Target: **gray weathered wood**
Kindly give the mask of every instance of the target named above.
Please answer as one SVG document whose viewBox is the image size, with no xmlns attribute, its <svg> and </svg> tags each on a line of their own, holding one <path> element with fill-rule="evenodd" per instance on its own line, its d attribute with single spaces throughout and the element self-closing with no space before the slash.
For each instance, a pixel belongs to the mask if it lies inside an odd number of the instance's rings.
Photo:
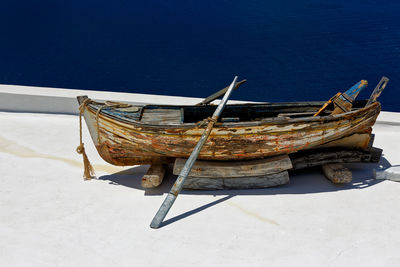
<svg viewBox="0 0 400 267">
<path fill-rule="evenodd" d="M 166 164 L 152 164 L 145 175 L 142 177 L 141 184 L 143 188 L 153 188 L 159 186 L 162 182 L 166 172 L 168 165 Z"/>
<path fill-rule="evenodd" d="M 290 169 L 292 168 L 292 164 L 288 155 L 283 155 L 279 156 L 259 160 L 227 162 L 209 161 L 196 161 L 189 175 L 195 177 L 222 178 L 228 177 L 230 178 L 235 177 L 258 176 L 275 173 Z M 175 161 L 173 172 L 177 176 L 184 166 L 186 159 L 177 158 Z"/>
<path fill-rule="evenodd" d="M 324 164 L 326 165 L 322 165 L 322 169 L 325 176 L 334 183 L 340 184 L 341 183 L 348 183 L 352 181 L 352 172 L 341 164 Z"/>
<path fill-rule="evenodd" d="M 278 117 L 289 117 L 287 118 L 294 117 L 302 117 L 313 116 L 315 113 L 315 111 L 310 111 L 312 112 L 305 112 L 289 113 L 282 113 L 278 114 Z"/>
<path fill-rule="evenodd" d="M 190 190 L 211 190 L 234 189 L 250 189 L 265 188 L 270 187 L 277 186 L 289 183 L 289 175 L 287 171 L 282 171 L 277 173 L 254 177 L 226 178 L 211 178 L 197 177 L 189 176 L 186 180 L 183 188 Z"/>
<path fill-rule="evenodd" d="M 182 123 L 182 113 L 181 109 L 160 109 L 144 108 L 143 114 L 142 115 L 141 122 L 146 123 L 159 125 L 180 124 Z"/>
<path fill-rule="evenodd" d="M 325 164 L 338 163 L 372 162 L 371 151 L 347 150 L 323 150 L 321 151 L 307 152 L 303 152 L 289 155 L 292 161 L 293 169 L 300 169 L 317 166 Z M 376 155 L 376 158 L 380 157 L 380 155 Z"/>
<path fill-rule="evenodd" d="M 199 103 L 195 105 L 205 105 L 210 103 L 219 97 L 225 94 L 229 87 L 230 86 L 228 86 L 209 96 Z M 238 88 L 241 84 L 245 83 L 247 80 L 244 79 L 244 80 L 237 82 L 234 88 L 234 90 Z"/>
<path fill-rule="evenodd" d="M 208 138 L 214 126 L 221 114 L 230 96 L 235 85 L 237 80 L 237 76 L 236 75 L 228 89 L 223 98 L 217 107 L 209 121 L 206 130 L 204 130 L 198 142 L 190 155 L 176 181 L 162 204 L 153 219 L 150 225 L 151 228 L 159 228 L 166 215 L 176 199 L 180 192 L 183 187 L 184 183 L 190 172 L 204 144 Z"/>
</svg>

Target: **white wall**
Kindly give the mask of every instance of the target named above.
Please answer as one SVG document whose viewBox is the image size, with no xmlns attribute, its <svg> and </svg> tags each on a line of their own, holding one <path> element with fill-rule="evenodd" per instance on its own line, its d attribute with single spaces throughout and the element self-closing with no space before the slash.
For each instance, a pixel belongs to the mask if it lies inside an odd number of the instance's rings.
<svg viewBox="0 0 400 267">
<path fill-rule="evenodd" d="M 10 85 L 0 85 L 0 111 L 21 112 L 61 113 L 66 114 L 78 114 L 78 106 L 76 97 L 82 95 L 86 95 L 95 100 L 103 101 L 107 100 L 127 102 L 133 104 L 195 104 L 201 101 L 201 98 L 192 98 L 144 94 L 128 93 L 110 92 L 87 90 L 66 89 Z"/>
<path fill-rule="evenodd" d="M 170 104 L 174 105 L 195 104 L 204 99 L 198 98 L 181 97 L 157 95 L 131 93 L 127 93 L 87 90 L 67 89 L 11 85 L 0 85 L 0 111 L 17 112 L 25 112 L 75 114 L 78 114 L 78 105 L 76 97 L 82 95 L 87 95 L 94 100 L 103 101 L 107 100 L 114 101 L 120 101 L 133 104 Z M 393 124 L 400 125 L 400 113 L 392 112 L 380 112 L 377 123 Z M 241 101 L 229 101 L 229 103 L 244 103 Z"/>
</svg>

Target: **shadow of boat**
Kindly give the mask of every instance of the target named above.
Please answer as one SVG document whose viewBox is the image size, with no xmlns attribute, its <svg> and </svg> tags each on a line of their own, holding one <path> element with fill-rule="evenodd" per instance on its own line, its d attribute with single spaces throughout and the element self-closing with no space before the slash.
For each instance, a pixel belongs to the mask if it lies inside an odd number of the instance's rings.
<svg viewBox="0 0 400 267">
<path fill-rule="evenodd" d="M 224 196 L 207 204 L 200 206 L 176 216 L 168 219 L 162 223 L 160 227 L 164 227 L 177 221 L 181 220 L 239 195 L 272 195 L 295 194 L 309 194 L 325 192 L 332 192 L 344 190 L 364 189 L 377 184 L 383 181 L 374 179 L 374 169 L 384 170 L 393 166 L 382 156 L 379 163 L 352 163 L 344 164 L 353 172 L 353 179 L 351 183 L 345 184 L 334 184 L 325 179 L 318 167 L 317 167 L 290 172 L 290 184 L 262 189 L 230 190 L 201 191 L 187 190 L 183 190 L 181 194 L 203 195 Z M 110 175 L 101 176 L 97 180 L 108 181 L 110 184 L 129 187 L 135 189 L 144 191 L 144 195 L 149 196 L 155 195 L 159 196 L 169 192 L 170 189 L 178 176 L 172 174 L 172 165 L 170 165 L 163 183 L 159 187 L 150 189 L 143 189 L 141 186 L 141 177 L 148 171 L 149 166 L 138 166 Z"/>
<path fill-rule="evenodd" d="M 344 190 L 363 189 L 374 185 L 383 181 L 374 179 L 374 169 L 384 170 L 392 166 L 383 155 L 379 163 L 349 163 L 343 164 L 353 172 L 353 179 L 351 183 L 345 184 L 334 184 L 325 178 L 319 168 L 317 167 L 293 171 L 290 172 L 290 183 L 285 185 L 261 189 L 227 190 L 212 190 L 208 191 L 198 190 L 183 190 L 180 194 L 199 195 L 212 195 L 216 196 L 237 195 L 264 195 L 287 194 L 308 194 L 326 192 L 332 192 Z M 145 174 L 149 167 L 148 165 L 143 165 L 130 168 L 123 171 L 108 175 L 101 176 L 96 179 L 100 180 L 107 181 L 111 184 L 124 186 L 143 191 L 145 196 L 160 195 L 170 192 L 169 191 L 178 176 L 172 174 L 172 165 L 170 165 L 162 184 L 158 188 L 145 189 L 141 187 L 141 177 Z"/>
</svg>

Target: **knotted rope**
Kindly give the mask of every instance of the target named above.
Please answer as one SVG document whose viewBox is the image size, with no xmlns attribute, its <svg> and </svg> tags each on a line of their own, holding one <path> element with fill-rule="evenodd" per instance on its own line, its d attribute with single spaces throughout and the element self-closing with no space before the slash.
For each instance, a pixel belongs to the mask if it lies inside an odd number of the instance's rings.
<svg viewBox="0 0 400 267">
<path fill-rule="evenodd" d="M 80 144 L 76 149 L 77 153 L 82 154 L 84 167 L 84 174 L 83 176 L 85 180 L 89 180 L 95 175 L 94 170 L 89 160 L 85 151 L 84 144 L 82 138 L 82 115 L 86 107 L 89 103 L 91 100 L 88 98 L 86 98 L 79 107 L 79 116 L 80 136 Z"/>
<path fill-rule="evenodd" d="M 214 123 L 218 122 L 216 121 L 218 120 L 212 117 L 208 117 L 196 123 L 196 127 L 195 128 L 197 129 L 212 121 Z"/>
<path fill-rule="evenodd" d="M 126 108 L 132 106 L 129 104 L 111 101 L 107 101 L 103 104 L 92 100 L 88 98 L 86 98 L 79 107 L 79 111 L 80 111 L 79 115 L 80 135 L 80 145 L 76 148 L 77 153 L 82 154 L 83 158 L 84 170 L 84 179 L 89 180 L 95 175 L 94 170 L 89 160 L 85 151 L 84 144 L 82 140 L 82 116 L 88 104 L 93 103 L 93 104 L 102 105 L 97 109 L 96 116 L 96 120 L 97 140 L 99 145 L 101 144 L 99 126 L 99 115 L 102 109 L 106 107 L 119 108 Z"/>
</svg>

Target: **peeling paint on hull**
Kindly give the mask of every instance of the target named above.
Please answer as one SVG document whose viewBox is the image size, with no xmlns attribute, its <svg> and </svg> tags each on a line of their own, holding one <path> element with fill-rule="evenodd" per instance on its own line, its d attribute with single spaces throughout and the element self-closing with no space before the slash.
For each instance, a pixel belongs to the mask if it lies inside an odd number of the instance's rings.
<svg viewBox="0 0 400 267">
<path fill-rule="evenodd" d="M 244 123 L 216 123 L 198 158 L 205 160 L 245 160 L 261 158 L 281 154 L 288 154 L 307 149 L 317 148 L 335 141 L 335 146 L 349 147 L 362 149 L 367 147 L 372 127 L 380 111 L 380 103 L 375 103 L 365 108 L 339 115 L 319 117 L 306 117 L 293 119 L 289 118 L 269 118 L 259 121 L 252 121 Z M 123 121 L 115 119 L 100 111 L 99 117 L 99 131 L 97 132 L 96 119 L 96 110 L 90 107 L 85 109 L 84 116 L 93 140 L 99 153 L 104 160 L 115 165 L 126 165 L 147 164 L 167 158 L 187 158 L 198 141 L 203 131 L 205 126 L 197 128 L 196 124 L 166 125 L 151 125 L 139 122 Z M 347 142 L 337 142 L 342 138 L 354 135 L 355 134 L 363 138 L 349 138 Z M 100 137 L 100 143 L 98 143 L 97 133 Z"/>
</svg>

